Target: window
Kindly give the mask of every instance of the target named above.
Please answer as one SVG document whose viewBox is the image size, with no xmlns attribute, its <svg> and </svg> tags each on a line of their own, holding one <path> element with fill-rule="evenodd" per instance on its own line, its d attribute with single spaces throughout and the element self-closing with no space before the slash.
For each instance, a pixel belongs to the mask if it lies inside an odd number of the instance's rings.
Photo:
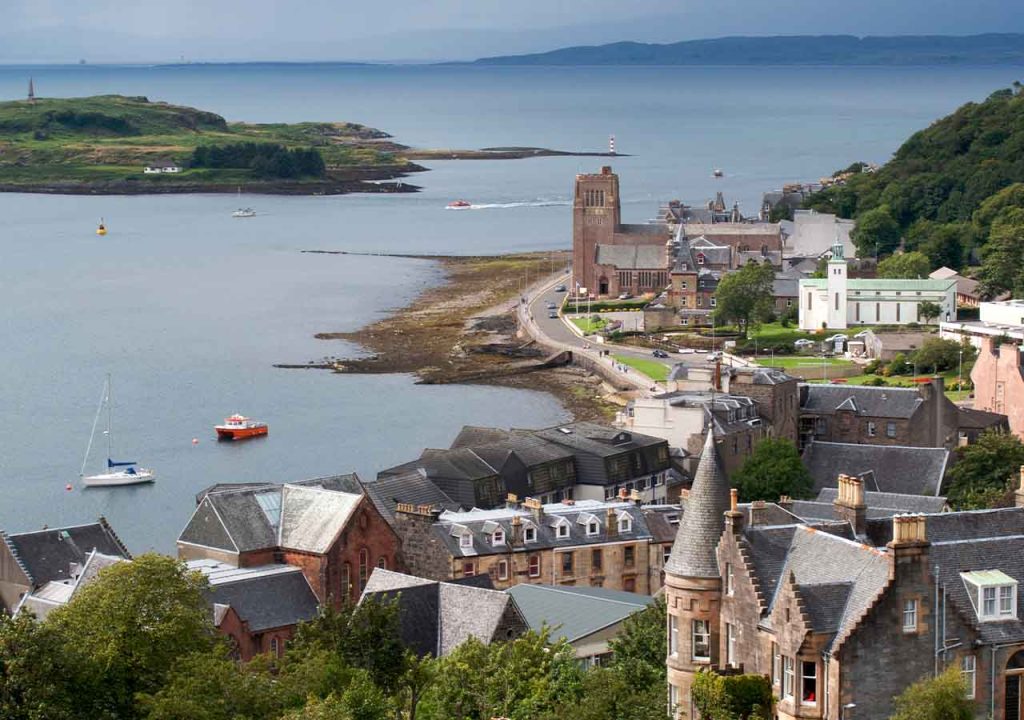
<svg viewBox="0 0 1024 720">
<path fill-rule="evenodd" d="M 774 642 L 771 644 L 772 656 L 772 663 L 771 667 L 772 679 L 773 688 L 779 686 L 781 678 L 781 673 L 782 669 L 781 656 L 778 644 Z"/>
<path fill-rule="evenodd" d="M 996 615 L 996 596 L 997 588 L 993 587 L 983 588 L 983 616 L 992 617 Z"/>
<path fill-rule="evenodd" d="M 676 685 L 669 684 L 669 712 L 672 717 L 677 717 L 676 709 L 679 705 L 679 689 Z"/>
<path fill-rule="evenodd" d="M 468 577 L 475 576 L 476 572 L 475 563 L 473 562 L 463 562 L 463 576 Z"/>
<path fill-rule="evenodd" d="M 868 437 L 876 437 L 876 424 L 872 421 L 868 421 L 867 426 L 867 433 Z"/>
<path fill-rule="evenodd" d="M 961 674 L 967 688 L 966 694 L 969 699 L 975 698 L 976 688 L 976 657 L 973 655 L 964 655 L 961 660 Z"/>
<path fill-rule="evenodd" d="M 736 657 L 735 653 L 736 635 L 735 626 L 730 623 L 726 623 L 726 664 L 732 666 L 736 665 Z"/>
<path fill-rule="evenodd" d="M 361 593 L 365 588 L 368 577 L 369 553 L 367 549 L 364 548 L 360 550 L 359 557 L 359 589 Z"/>
<path fill-rule="evenodd" d="M 794 689 L 794 662 L 792 658 L 788 656 L 783 656 L 783 699 L 792 698 Z"/>
<path fill-rule="evenodd" d="M 597 535 L 599 532 L 599 523 L 595 520 L 590 520 L 587 524 L 587 535 L 590 536 Z"/>
<path fill-rule="evenodd" d="M 351 595 L 351 564 L 347 562 L 343 564 L 342 573 L 342 588 L 345 594 Z"/>
<path fill-rule="evenodd" d="M 560 523 L 557 528 L 556 535 L 559 538 L 565 538 L 569 536 L 569 529 L 568 525 L 564 523 Z"/>
<path fill-rule="evenodd" d="M 568 575 L 572 575 L 573 571 L 574 552 L 566 552 L 561 554 L 562 573 Z"/>
<path fill-rule="evenodd" d="M 616 488 L 613 486 L 605 488 L 605 500 L 610 500 L 615 498 L 616 494 Z"/>
<path fill-rule="evenodd" d="M 592 570 L 596 571 L 600 571 L 602 569 L 603 559 L 603 554 L 602 549 L 598 548 L 592 550 L 591 556 L 591 564 Z"/>
<path fill-rule="evenodd" d="M 280 644 L 277 637 L 272 637 L 270 643 L 270 650 L 271 654 L 275 657 L 280 657 Z"/>
<path fill-rule="evenodd" d="M 669 654 L 674 657 L 678 655 L 678 618 L 674 615 L 669 615 Z"/>
<path fill-rule="evenodd" d="M 460 535 L 459 544 L 460 548 L 473 548 L 473 539 L 471 533 L 466 532 Z"/>
<path fill-rule="evenodd" d="M 1009 616 L 1014 614 L 1012 605 L 1013 599 L 1013 588 L 1009 586 L 1003 586 L 999 588 L 999 612 L 1000 616 Z"/>
<path fill-rule="evenodd" d="M 631 532 L 632 526 L 632 518 L 627 514 L 619 517 L 618 522 L 618 529 L 620 533 L 624 533 Z"/>
<path fill-rule="evenodd" d="M 625 567 L 632 568 L 635 563 L 635 550 L 634 546 L 625 546 L 624 549 L 624 555 L 623 555 Z"/>
<path fill-rule="evenodd" d="M 840 301 L 840 294 L 835 292 L 834 297 L 834 309 L 837 310 L 839 309 Z"/>
<path fill-rule="evenodd" d="M 716 307 L 717 305 L 717 298 L 713 295 L 710 299 L 710 307 Z"/>
<path fill-rule="evenodd" d="M 895 438 L 897 433 L 896 430 L 896 423 L 891 421 L 886 423 L 886 436 L 889 438 Z"/>
<path fill-rule="evenodd" d="M 540 557 L 537 555 L 533 555 L 529 557 L 528 568 L 528 573 L 529 577 L 534 578 L 539 577 L 541 573 L 540 566 Z"/>
<path fill-rule="evenodd" d="M 692 639 L 692 659 L 695 661 L 710 661 L 710 628 L 709 621 L 705 620 L 693 620 L 691 625 Z"/>
<path fill-rule="evenodd" d="M 378 558 L 377 567 L 383 569 L 387 569 L 387 561 L 386 557 L 382 556 Z"/>
<path fill-rule="evenodd" d="M 802 683 L 801 702 L 805 704 L 815 704 L 817 700 L 816 691 L 816 684 L 817 680 L 816 671 L 816 662 L 810 661 L 802 661 Z"/>
<path fill-rule="evenodd" d="M 524 529 L 524 542 L 536 542 L 536 528 L 529 526 Z"/>
<path fill-rule="evenodd" d="M 505 534 L 503 530 L 499 529 L 494 531 L 492 535 L 492 545 L 496 546 L 500 546 L 505 545 Z"/>
<path fill-rule="evenodd" d="M 903 612 L 903 621 L 902 628 L 904 633 L 912 633 L 917 632 L 917 615 L 918 601 L 914 599 L 904 601 Z"/>
<path fill-rule="evenodd" d="M 498 564 L 498 578 L 501 580 L 508 580 L 508 560 L 501 560 Z"/>
<path fill-rule="evenodd" d="M 787 308 L 792 307 L 793 303 L 793 302 L 792 298 L 787 298 L 786 301 L 786 306 Z"/>
<path fill-rule="evenodd" d="M 811 311 L 812 307 L 812 298 L 813 296 L 811 292 L 808 292 L 807 297 L 807 305 L 806 309 Z"/>
<path fill-rule="evenodd" d="M 731 563 L 726 563 L 725 568 L 725 589 L 726 595 L 731 596 L 734 594 L 733 574 L 733 567 Z"/>
</svg>

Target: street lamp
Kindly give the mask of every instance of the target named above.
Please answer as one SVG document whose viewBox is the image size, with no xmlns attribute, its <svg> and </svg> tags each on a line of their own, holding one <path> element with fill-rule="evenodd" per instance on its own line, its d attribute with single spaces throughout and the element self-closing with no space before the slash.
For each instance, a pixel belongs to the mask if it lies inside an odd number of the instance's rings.
<svg viewBox="0 0 1024 720">
<path fill-rule="evenodd" d="M 962 400 L 962 365 L 963 351 L 962 347 L 959 351 L 958 374 L 958 380 L 957 389 L 959 394 Z"/>
<path fill-rule="evenodd" d="M 840 720 L 845 720 L 846 716 L 846 711 L 854 709 L 856 706 L 856 704 L 851 702 L 841 706 L 841 711 Z"/>
</svg>

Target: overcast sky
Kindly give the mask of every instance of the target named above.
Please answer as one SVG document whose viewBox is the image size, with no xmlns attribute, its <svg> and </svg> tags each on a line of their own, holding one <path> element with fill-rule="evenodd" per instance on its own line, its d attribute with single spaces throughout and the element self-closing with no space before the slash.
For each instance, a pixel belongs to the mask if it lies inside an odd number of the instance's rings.
<svg viewBox="0 0 1024 720">
<path fill-rule="evenodd" d="M 1024 0 L 1011 0 L 611 0 L 361 0 L 4 0 L 0 0 L 0 63 L 35 62 L 137 62 L 255 60 L 439 60 L 540 51 L 566 46 L 629 40 L 663 42 L 728 35 L 823 34 L 967 34 L 983 32 L 1024 32 Z"/>
</svg>

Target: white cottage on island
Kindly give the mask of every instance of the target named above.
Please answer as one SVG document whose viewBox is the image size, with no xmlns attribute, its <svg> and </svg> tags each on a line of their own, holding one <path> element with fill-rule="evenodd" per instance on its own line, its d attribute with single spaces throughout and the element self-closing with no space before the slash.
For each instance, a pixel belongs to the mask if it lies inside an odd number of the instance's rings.
<svg viewBox="0 0 1024 720">
<path fill-rule="evenodd" d="M 832 256 L 827 265 L 826 278 L 800 279 L 799 284 L 799 326 L 802 330 L 841 329 L 863 325 L 900 325 L 925 321 L 920 312 L 920 305 L 927 301 L 939 306 L 940 312 L 936 320 L 947 321 L 956 320 L 956 279 L 922 279 L 848 278 L 847 264 L 842 243 L 832 247 Z"/>
</svg>

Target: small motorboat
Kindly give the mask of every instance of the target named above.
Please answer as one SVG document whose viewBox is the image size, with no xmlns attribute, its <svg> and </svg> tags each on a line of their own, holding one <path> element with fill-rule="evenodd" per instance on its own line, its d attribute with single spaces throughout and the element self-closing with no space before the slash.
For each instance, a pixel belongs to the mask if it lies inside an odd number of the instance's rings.
<svg viewBox="0 0 1024 720">
<path fill-rule="evenodd" d="M 102 217 L 96 230 L 97 235 L 103 236 L 107 234 L 107 230 L 105 226 L 103 218 Z"/>
<path fill-rule="evenodd" d="M 254 209 L 250 207 L 246 207 L 244 208 L 240 208 L 232 213 L 232 217 L 239 218 L 244 218 L 253 217 L 257 214 Z"/>
<path fill-rule="evenodd" d="M 713 171 L 713 176 L 716 178 L 720 178 L 724 176 L 724 171 L 720 168 L 715 168 Z"/>
<path fill-rule="evenodd" d="M 456 201 L 449 202 L 446 209 L 467 209 L 471 207 L 471 202 L 464 200 L 454 200 Z"/>
<path fill-rule="evenodd" d="M 224 420 L 223 424 L 214 426 L 219 440 L 236 440 L 268 435 L 269 426 L 263 422 L 254 421 L 239 414 L 234 414 Z"/>
</svg>

